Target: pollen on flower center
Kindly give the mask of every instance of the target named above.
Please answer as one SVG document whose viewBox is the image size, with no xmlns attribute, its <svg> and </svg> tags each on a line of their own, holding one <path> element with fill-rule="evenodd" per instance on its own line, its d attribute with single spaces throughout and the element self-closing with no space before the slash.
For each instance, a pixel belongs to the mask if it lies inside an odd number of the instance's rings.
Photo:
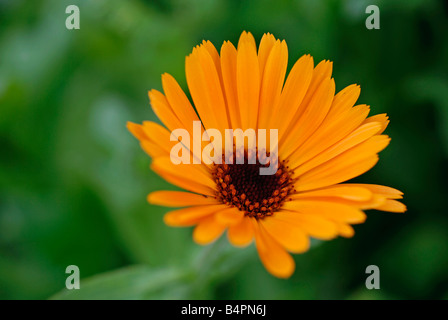
<svg viewBox="0 0 448 320">
<path fill-rule="evenodd" d="M 237 207 L 240 211 L 244 211 L 246 216 L 253 217 L 258 219 L 273 215 L 288 198 L 288 195 L 293 191 L 292 176 L 292 172 L 286 164 L 286 161 L 282 161 L 278 158 L 278 168 L 276 173 L 272 175 L 260 175 L 260 167 L 268 167 L 270 164 L 261 164 L 257 156 L 256 163 L 250 164 L 248 160 L 248 152 L 244 151 L 244 164 L 236 164 L 236 155 L 233 155 L 233 164 L 226 164 L 224 160 L 222 164 L 214 164 L 212 170 L 212 174 L 217 186 L 217 199 L 226 205 Z"/>
</svg>

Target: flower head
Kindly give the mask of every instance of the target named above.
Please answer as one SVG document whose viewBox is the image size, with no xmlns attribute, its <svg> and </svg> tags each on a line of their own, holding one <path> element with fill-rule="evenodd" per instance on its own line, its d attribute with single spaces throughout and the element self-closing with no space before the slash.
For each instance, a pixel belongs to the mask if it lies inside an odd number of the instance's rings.
<svg viewBox="0 0 448 320">
<path fill-rule="evenodd" d="M 302 56 L 293 66 L 285 81 L 288 58 L 287 44 L 268 33 L 264 35 L 258 49 L 251 33 L 243 32 L 236 49 L 230 42 L 224 42 L 219 53 L 210 41 L 203 41 L 186 59 L 186 78 L 195 109 L 173 76 L 162 74 L 163 93 L 151 89 L 149 96 L 152 108 L 165 127 L 154 122 L 128 123 L 128 128 L 140 142 L 142 147 L 153 159 L 151 168 L 166 180 L 187 191 L 157 191 L 149 194 L 148 201 L 153 204 L 171 207 L 184 207 L 165 214 L 164 221 L 171 226 L 194 226 L 193 239 L 200 244 L 208 244 L 226 232 L 230 243 L 236 246 L 246 246 L 254 240 L 262 263 L 270 273 L 278 277 L 287 278 L 294 272 L 295 264 L 289 253 L 303 253 L 309 249 L 310 237 L 327 240 L 340 236 L 349 237 L 354 235 L 353 224 L 364 223 L 366 216 L 363 210 L 370 209 L 403 213 L 407 208 L 395 199 L 402 199 L 402 192 L 389 187 L 370 184 L 343 183 L 371 169 L 378 161 L 378 153 L 388 145 L 390 138 L 382 134 L 389 123 L 387 115 L 383 114 L 368 117 L 369 105 L 355 105 L 360 93 L 359 85 L 351 85 L 336 94 L 331 61 L 322 61 L 316 67 L 310 55 Z M 215 129 L 223 134 L 228 129 L 254 130 L 256 136 L 243 148 L 236 146 L 234 138 L 211 137 L 207 129 Z M 270 140 L 260 136 L 258 129 L 276 130 L 277 140 Z M 214 162 L 206 161 L 203 153 L 211 144 L 214 151 Z M 272 174 L 261 175 L 259 169 L 274 165 Z M 174 134 L 176 129 L 183 129 L 186 135 Z M 190 137 L 199 136 L 201 140 L 190 143 Z"/>
</svg>

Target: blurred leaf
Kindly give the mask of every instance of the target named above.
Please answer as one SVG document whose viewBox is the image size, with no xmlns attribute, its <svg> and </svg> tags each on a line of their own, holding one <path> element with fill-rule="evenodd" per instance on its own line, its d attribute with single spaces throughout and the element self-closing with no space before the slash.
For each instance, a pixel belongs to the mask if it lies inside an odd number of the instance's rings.
<svg viewBox="0 0 448 320">
<path fill-rule="evenodd" d="M 155 269 L 144 266 L 133 266 L 102 274 L 80 281 L 80 289 L 74 289 L 72 290 L 64 289 L 49 299 L 56 300 L 115 300 L 122 299 L 126 300 L 145 299 L 163 299 L 161 298 L 174 299 L 179 298 L 178 295 L 181 290 L 180 284 L 182 279 L 186 277 L 186 273 L 178 269 Z"/>
<path fill-rule="evenodd" d="M 428 222 L 419 222 L 417 228 L 417 224 L 412 224 L 401 230 L 386 244 L 384 249 L 376 253 L 372 259 L 373 263 L 379 265 L 381 272 L 381 289 L 413 299 L 423 296 L 429 295 L 431 291 L 439 285 L 441 285 L 446 277 L 446 267 L 448 264 L 448 256 L 444 253 L 448 252 L 448 236 L 446 232 L 447 226 L 445 222 L 441 221 L 432 221 Z"/>
<path fill-rule="evenodd" d="M 433 75 L 420 75 L 409 80 L 406 86 L 408 93 L 413 95 L 417 101 L 429 102 L 434 104 L 438 113 L 438 131 L 439 129 L 445 152 L 448 156 L 448 80 L 444 77 L 435 74 Z"/>
<path fill-rule="evenodd" d="M 347 300 L 393 300 L 398 299 L 397 297 L 389 295 L 386 290 L 376 289 L 372 289 L 370 290 L 365 287 L 361 287 L 348 296 Z"/>
</svg>

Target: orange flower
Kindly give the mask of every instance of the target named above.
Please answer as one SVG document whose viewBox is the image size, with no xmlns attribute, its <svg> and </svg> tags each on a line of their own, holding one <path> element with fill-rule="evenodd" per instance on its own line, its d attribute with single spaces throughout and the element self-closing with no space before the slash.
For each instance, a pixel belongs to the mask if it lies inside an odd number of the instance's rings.
<svg viewBox="0 0 448 320">
<path fill-rule="evenodd" d="M 270 33 L 263 35 L 258 51 L 253 36 L 243 31 L 237 49 L 229 42 L 224 42 L 219 53 L 209 41 L 205 41 L 186 58 L 186 79 L 197 113 L 175 79 L 168 74 L 161 75 L 164 93 L 154 90 L 149 92 L 152 108 L 166 128 L 154 122 L 145 122 L 141 125 L 128 122 L 128 128 L 140 142 L 142 147 L 153 159 L 151 168 L 169 182 L 188 191 L 155 191 L 148 196 L 148 201 L 153 204 L 171 207 L 186 207 L 166 213 L 164 222 L 171 226 L 195 226 L 193 237 L 197 243 L 205 245 L 220 237 L 226 230 L 229 242 L 236 246 L 246 246 L 254 240 L 262 263 L 272 275 L 282 278 L 290 277 L 296 267 L 290 253 L 303 253 L 309 249 L 310 237 L 327 240 L 340 236 L 351 237 L 355 234 L 351 224 L 363 223 L 367 217 L 362 210 L 371 209 L 394 212 L 404 212 L 407 208 L 395 199 L 402 199 L 402 192 L 389 187 L 367 184 L 342 183 L 371 169 L 379 159 L 377 154 L 388 145 L 390 138 L 382 134 L 389 122 L 386 113 L 368 117 L 369 105 L 354 105 L 360 93 L 359 85 L 350 85 L 335 95 L 335 83 L 331 77 L 332 63 L 324 60 L 315 67 L 312 56 L 305 55 L 296 62 L 285 81 L 288 55 L 286 42 L 275 39 Z M 263 176 L 257 173 L 262 164 L 174 164 L 170 158 L 170 150 L 180 141 L 170 141 L 170 134 L 174 129 L 185 128 L 193 137 L 192 124 L 200 118 L 203 125 L 200 132 L 213 127 L 224 133 L 225 129 L 278 129 L 278 168 L 276 174 Z M 188 149 L 193 160 L 198 151 Z M 247 160 L 247 152 L 242 157 Z"/>
</svg>

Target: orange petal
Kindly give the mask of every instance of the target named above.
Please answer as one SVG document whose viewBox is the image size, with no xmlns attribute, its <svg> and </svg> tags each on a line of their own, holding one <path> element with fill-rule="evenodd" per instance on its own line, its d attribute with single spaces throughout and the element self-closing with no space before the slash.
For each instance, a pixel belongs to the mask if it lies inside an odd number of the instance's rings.
<svg viewBox="0 0 448 320">
<path fill-rule="evenodd" d="M 290 165 L 298 176 L 317 166 L 327 161 L 332 159 L 353 147 L 365 141 L 373 136 L 381 130 L 381 124 L 377 122 L 366 124 L 361 126 L 348 135 L 343 139 L 307 162 L 296 169 L 292 164 Z"/>
<path fill-rule="evenodd" d="M 156 158 L 151 165 L 152 169 L 170 183 L 174 184 L 184 189 L 197 193 L 211 196 L 215 196 L 214 188 L 215 190 L 215 184 L 211 177 L 206 175 L 199 167 L 203 165 L 183 164 L 175 165 L 172 163 L 170 158 L 164 157 L 162 158 Z"/>
<path fill-rule="evenodd" d="M 251 221 L 251 220 L 255 218 L 245 217 L 237 224 L 229 226 L 227 235 L 230 243 L 235 246 L 242 247 L 249 245 L 252 242 L 254 235 L 253 227 Z"/>
<path fill-rule="evenodd" d="M 337 203 L 354 207 L 358 209 L 363 210 L 374 209 L 384 204 L 387 199 L 382 196 L 380 196 L 376 194 L 372 194 L 371 198 L 368 200 L 363 201 L 346 199 L 333 197 L 322 197 L 317 199 L 313 199 L 311 198 L 307 200 L 317 200 L 334 203 Z"/>
<path fill-rule="evenodd" d="M 407 209 L 405 205 L 398 201 L 394 200 L 386 200 L 384 204 L 380 206 L 374 208 L 374 209 L 384 211 L 401 213 L 406 211 Z"/>
<path fill-rule="evenodd" d="M 231 42 L 225 41 L 221 48 L 221 65 L 223 81 L 223 87 L 225 90 L 225 94 L 227 102 L 228 112 L 230 119 L 231 128 L 241 128 L 241 122 L 238 104 L 237 82 L 237 78 L 236 74 L 237 70 L 237 51 Z"/>
<path fill-rule="evenodd" d="M 183 128 L 182 122 L 179 119 L 166 98 L 162 93 L 154 89 L 150 91 L 149 90 L 148 95 L 150 100 L 151 106 L 154 112 L 163 124 L 171 131 L 179 128 Z"/>
<path fill-rule="evenodd" d="M 193 121 L 200 121 L 190 102 L 184 92 L 179 85 L 175 79 L 170 75 L 170 74 L 166 73 L 162 75 L 162 83 L 164 92 L 166 96 L 167 101 L 172 107 L 174 111 L 183 125 L 182 128 L 186 129 L 191 133 L 192 131 Z"/>
<path fill-rule="evenodd" d="M 141 141 L 142 147 L 149 155 L 153 158 L 160 156 L 164 156 L 166 157 L 170 156 L 171 148 L 179 141 L 170 141 L 170 132 L 165 128 L 157 123 L 150 121 L 144 121 L 143 124 L 142 129 L 146 135 L 147 139 L 146 141 Z"/>
<path fill-rule="evenodd" d="M 278 103 L 283 85 L 288 61 L 288 52 L 286 42 L 277 40 L 269 55 L 264 69 L 264 73 L 261 73 L 262 77 L 260 92 L 260 99 L 258 119 L 258 127 L 262 129 L 270 129 L 269 127 L 274 110 L 274 106 Z"/>
<path fill-rule="evenodd" d="M 216 220 L 220 223 L 224 225 L 235 225 L 239 223 L 244 217 L 244 213 L 236 208 L 237 207 L 229 207 L 225 209 L 216 214 Z"/>
<path fill-rule="evenodd" d="M 352 108 L 356 102 L 359 97 L 360 93 L 360 86 L 355 84 L 347 87 L 342 90 L 337 94 L 335 96 L 328 114 L 324 122 L 324 125 L 333 121 L 340 115 Z"/>
<path fill-rule="evenodd" d="M 308 90 L 304 100 L 305 104 L 308 104 L 315 93 L 317 89 L 324 80 L 330 78 L 332 74 L 332 70 L 333 64 L 332 62 L 327 60 L 322 60 L 316 67 L 313 72 L 313 76 Z"/>
<path fill-rule="evenodd" d="M 293 122 L 287 132 L 283 143 L 279 143 L 279 153 L 282 153 L 286 157 L 302 145 L 317 129 L 325 118 L 328 112 L 334 97 L 335 87 L 334 79 L 327 78 L 321 82 L 320 86 L 316 90 L 316 92 L 305 105 L 304 111 L 297 120 Z"/>
<path fill-rule="evenodd" d="M 337 185 L 313 191 L 309 191 L 295 194 L 291 195 L 291 199 L 301 199 L 327 197 L 334 197 L 339 198 L 356 201 L 366 201 L 372 198 L 372 192 L 366 188 L 359 186 L 353 186 L 345 184 Z"/>
<path fill-rule="evenodd" d="M 222 89 L 220 88 L 219 79 L 212 58 L 205 48 L 195 47 L 190 55 L 186 59 L 186 73 L 187 83 L 194 103 L 205 129 L 209 128 L 220 129 L 227 126 L 227 118 Z M 217 95 L 215 98 L 213 94 Z"/>
<path fill-rule="evenodd" d="M 376 165 L 379 159 L 380 158 L 376 155 L 370 157 L 353 164 L 354 163 L 350 163 L 337 171 L 333 171 L 325 177 L 321 177 L 318 179 L 310 179 L 306 182 L 302 181 L 303 182 L 296 186 L 296 190 L 301 191 L 310 190 L 335 184 L 349 180 L 362 174 L 369 170 Z"/>
<path fill-rule="evenodd" d="M 215 126 L 211 128 L 220 130 L 220 132 L 224 132 L 224 130 L 230 128 L 228 121 L 228 118 L 226 105 L 220 72 L 216 68 L 213 59 L 207 49 L 202 46 L 197 51 L 197 55 L 198 61 L 202 69 L 202 73 L 204 81 L 201 94 L 207 97 L 208 104 L 211 106 L 217 122 Z M 210 127 L 206 127 L 207 130 Z M 201 112 L 200 115 L 202 117 Z"/>
<path fill-rule="evenodd" d="M 134 136 L 136 138 L 139 140 L 145 140 L 147 139 L 146 134 L 145 134 L 141 125 L 128 121 L 127 124 L 127 128 Z"/>
<path fill-rule="evenodd" d="M 168 144 L 170 141 L 170 137 L 171 133 L 164 127 L 159 124 L 152 121 L 144 121 L 143 124 L 142 129 L 146 136 L 146 139 L 148 139 L 156 143 L 158 143 L 157 142 L 161 144 L 161 146 Z M 169 150 L 169 148 L 166 149 Z"/>
<path fill-rule="evenodd" d="M 279 130 L 278 135 L 279 141 L 283 137 L 293 117 L 285 117 L 284 114 L 295 115 L 298 111 L 309 87 L 313 73 L 313 58 L 309 55 L 304 55 L 295 63 L 288 76 L 281 94 L 278 106 L 274 106 L 273 118 L 270 127 Z"/>
<path fill-rule="evenodd" d="M 365 213 L 358 209 L 350 206 L 332 202 L 318 201 L 292 200 L 294 201 L 288 201 L 284 203 L 282 209 L 305 213 L 319 215 L 330 220 L 343 222 L 353 224 L 362 223 L 365 221 L 366 217 Z"/>
<path fill-rule="evenodd" d="M 240 114 L 242 129 L 244 131 L 249 128 L 256 130 L 257 128 L 258 113 L 261 77 L 259 68 L 259 64 L 256 49 L 252 41 L 253 37 L 246 34 L 241 36 L 238 46 L 237 59 L 237 85 L 238 103 L 240 110 Z"/>
<path fill-rule="evenodd" d="M 275 240 L 262 228 L 260 226 L 256 219 L 251 219 L 255 233 L 256 246 L 261 260 L 266 269 L 273 275 L 280 278 L 289 278 L 293 274 L 295 267 L 295 263 L 290 254 Z"/>
<path fill-rule="evenodd" d="M 140 144 L 141 148 L 152 158 L 154 159 L 158 157 L 165 157 L 170 154 L 163 148 L 160 145 L 148 140 L 144 140 L 140 142 Z"/>
<path fill-rule="evenodd" d="M 314 213 L 313 210 L 293 211 L 282 210 L 275 213 L 275 217 L 286 224 L 295 226 L 300 228 L 304 232 L 309 235 L 315 238 L 320 239 L 327 240 L 332 239 L 337 236 L 337 228 L 335 224 L 317 213 L 320 211 L 318 209 L 314 209 Z M 308 213 L 305 212 L 312 212 Z"/>
<path fill-rule="evenodd" d="M 300 176 L 300 183 L 297 190 L 301 191 L 313 189 L 342 182 L 350 179 L 365 172 L 375 165 L 378 160 L 378 156 L 376 154 L 385 148 L 390 143 L 390 138 L 386 136 L 382 135 L 380 136 L 375 136 L 350 149 L 328 161 L 307 172 L 303 173 L 298 170 L 293 172 L 295 176 Z"/>
<path fill-rule="evenodd" d="M 194 206 L 207 205 L 218 204 L 218 201 L 213 197 L 209 197 L 202 195 L 188 192 L 176 191 L 156 191 L 149 194 L 147 198 L 148 202 L 155 205 L 171 207 L 179 207 Z"/>
<path fill-rule="evenodd" d="M 329 80 L 331 78 L 332 70 L 332 62 L 325 60 L 320 62 L 312 72 L 312 76 L 311 81 L 301 104 L 300 108 L 298 108 L 296 113 L 293 117 L 292 125 L 302 116 L 305 111 L 307 106 L 308 106 L 315 95 L 319 87 L 321 87 L 322 83 Z"/>
<path fill-rule="evenodd" d="M 246 43 L 256 50 L 256 44 L 255 40 L 253 36 L 250 32 L 243 31 L 241 35 L 240 36 L 237 48 L 238 48 L 239 51 L 243 43 Z"/>
<path fill-rule="evenodd" d="M 370 184 L 360 184 L 348 183 L 343 185 L 353 187 L 359 187 L 367 189 L 376 194 L 391 199 L 401 199 L 403 194 L 402 192 L 396 189 L 389 187 L 380 185 Z"/>
<path fill-rule="evenodd" d="M 310 136 L 308 140 L 304 142 L 300 149 L 300 152 L 296 152 L 290 156 L 290 165 L 294 168 L 307 161 L 333 145 L 345 137 L 358 127 L 359 127 L 369 113 L 369 107 L 365 105 L 358 105 L 341 114 L 331 123 L 321 125 L 312 136 Z"/>
<path fill-rule="evenodd" d="M 160 157 L 165 157 L 170 156 L 170 152 L 172 147 L 178 142 L 176 141 L 170 141 L 170 134 L 168 130 L 162 126 L 156 123 L 150 121 L 146 121 L 141 125 L 129 122 L 127 126 L 129 130 L 138 139 L 143 150 L 149 155 L 153 158 Z"/>
<path fill-rule="evenodd" d="M 309 249 L 310 243 L 308 236 L 303 232 L 303 229 L 298 227 L 297 225 L 291 224 L 284 220 L 276 218 L 279 212 L 275 212 L 274 216 L 262 218 L 259 222 L 264 229 L 281 245 L 289 251 L 293 253 L 303 253 Z"/>
<path fill-rule="evenodd" d="M 208 52 L 212 58 L 214 64 L 219 77 L 221 77 L 221 68 L 220 57 L 218 52 L 214 45 L 208 40 L 203 40 L 202 45 Z"/>
<path fill-rule="evenodd" d="M 306 93 L 302 100 L 300 105 L 295 113 L 291 113 L 290 122 L 289 126 L 281 136 L 278 141 L 282 141 L 286 136 L 288 134 L 295 128 L 298 121 L 300 119 L 307 109 L 310 110 L 309 105 L 313 99 L 316 100 L 316 91 L 322 87 L 323 82 L 328 82 L 330 79 L 332 71 L 332 62 L 323 60 L 312 71 L 312 75 L 311 80 L 307 86 Z"/>
<path fill-rule="evenodd" d="M 385 130 L 390 122 L 388 117 L 387 114 L 383 113 L 385 114 L 380 114 L 372 116 L 366 119 L 365 119 L 364 123 L 377 122 L 383 123 L 382 124 L 382 128 L 380 132 L 377 134 L 382 134 Z"/>
<path fill-rule="evenodd" d="M 142 127 L 148 139 L 153 143 L 158 145 L 162 149 L 166 150 L 166 156 L 171 156 L 171 150 L 177 143 L 182 142 L 184 148 L 186 152 L 190 153 L 190 163 L 193 163 L 193 152 L 196 159 L 201 159 L 201 155 L 202 149 L 196 150 L 191 148 L 192 141 L 185 143 L 181 136 L 177 136 L 173 133 L 169 132 L 166 128 L 154 122 L 150 121 L 144 121 Z M 190 138 L 194 136 L 192 124 L 187 128 L 184 129 L 190 134 Z M 201 133 L 203 132 L 203 127 L 200 125 Z M 171 136 L 172 134 L 175 140 L 171 140 Z"/>
<path fill-rule="evenodd" d="M 275 37 L 271 34 L 269 33 L 265 33 L 267 34 L 264 34 L 260 42 L 259 48 L 258 51 L 258 57 L 260 68 L 260 74 L 263 74 L 265 66 L 272 49 L 275 45 L 276 41 Z"/>
<path fill-rule="evenodd" d="M 195 228 L 193 232 L 193 240 L 197 243 L 203 245 L 209 244 L 219 238 L 225 230 L 226 226 L 216 221 L 215 216 L 210 216 L 199 222 Z"/>
<path fill-rule="evenodd" d="M 221 204 L 217 205 L 210 205 L 190 207 L 172 211 L 167 213 L 164 217 L 164 221 L 167 225 L 172 226 L 189 226 L 197 224 L 201 221 L 206 217 L 211 215 L 225 208 L 225 206 Z"/>
<path fill-rule="evenodd" d="M 338 232 L 342 237 L 349 238 L 353 237 L 355 233 L 353 227 L 352 227 L 349 225 L 348 224 L 335 222 L 337 226 Z"/>
</svg>

